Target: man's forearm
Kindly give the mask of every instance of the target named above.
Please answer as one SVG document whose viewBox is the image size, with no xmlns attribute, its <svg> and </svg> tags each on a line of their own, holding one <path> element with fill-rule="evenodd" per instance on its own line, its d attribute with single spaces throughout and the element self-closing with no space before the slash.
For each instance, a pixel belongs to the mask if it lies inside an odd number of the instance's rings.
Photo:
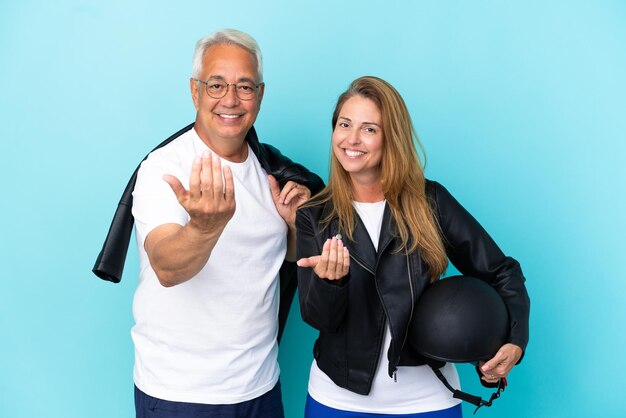
<svg viewBox="0 0 626 418">
<path fill-rule="evenodd" d="M 146 240 L 146 250 L 151 264 L 161 284 L 166 287 L 174 286 L 185 282 L 195 276 L 205 266 L 209 259 L 212 251 L 221 235 L 223 228 L 208 232 L 196 229 L 190 223 L 182 227 L 178 225 L 164 225 L 151 232 Z M 154 232 L 157 235 L 151 236 Z"/>
</svg>

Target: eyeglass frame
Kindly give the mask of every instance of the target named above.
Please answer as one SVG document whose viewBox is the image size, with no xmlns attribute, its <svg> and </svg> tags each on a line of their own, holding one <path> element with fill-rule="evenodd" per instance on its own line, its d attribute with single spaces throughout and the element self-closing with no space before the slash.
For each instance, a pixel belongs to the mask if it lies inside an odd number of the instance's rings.
<svg viewBox="0 0 626 418">
<path fill-rule="evenodd" d="M 233 83 L 227 83 L 223 80 L 217 79 L 215 80 L 226 85 L 225 91 L 223 95 L 219 97 L 215 97 L 209 93 L 208 89 L 209 85 L 209 78 L 205 81 L 195 78 L 191 77 L 191 80 L 204 84 L 206 93 L 208 96 L 214 99 L 221 99 L 225 97 L 228 93 L 230 86 L 234 86 L 235 92 L 236 97 L 241 100 L 246 101 L 252 100 L 254 95 L 258 92 L 259 88 L 265 84 L 263 82 L 256 84 L 252 84 L 254 87 L 254 91 L 251 97 L 247 98 L 243 98 L 238 95 L 238 84 L 245 82 Z"/>
</svg>

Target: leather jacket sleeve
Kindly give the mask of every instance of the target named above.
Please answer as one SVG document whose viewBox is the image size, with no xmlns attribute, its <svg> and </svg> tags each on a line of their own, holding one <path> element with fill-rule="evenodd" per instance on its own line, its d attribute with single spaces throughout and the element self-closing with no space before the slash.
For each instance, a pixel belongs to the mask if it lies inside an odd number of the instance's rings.
<svg viewBox="0 0 626 418">
<path fill-rule="evenodd" d="M 496 289 L 503 299 L 508 309 L 510 317 L 510 333 L 509 342 L 517 345 L 525 351 L 529 336 L 529 318 L 530 302 L 525 285 L 525 280 L 520 265 L 515 259 L 505 256 L 499 247 L 472 215 L 468 213 L 446 189 L 438 183 L 430 181 L 427 184 L 429 194 L 435 201 L 440 227 L 444 238 L 444 242 L 449 260 L 462 274 L 476 277 L 484 280 Z"/>
<path fill-rule="evenodd" d="M 294 162 L 284 155 L 276 148 L 271 145 L 248 140 L 254 152 L 257 144 L 259 145 L 255 153 L 265 171 L 269 174 L 273 175 L 279 183 L 281 188 L 289 181 L 294 181 L 307 187 L 311 191 L 311 195 L 316 194 L 323 189 L 324 184 L 320 177 L 310 171 L 303 166 Z M 278 341 L 280 342 L 297 288 L 296 267 L 296 263 L 285 261 L 282 266 L 280 272 L 280 296 L 279 319 L 279 328 Z"/>
<path fill-rule="evenodd" d="M 148 153 L 142 160 L 131 176 L 125 188 L 118 204 L 106 237 L 101 250 L 97 258 L 92 271 L 96 276 L 104 280 L 119 283 L 121 279 L 134 222 L 134 218 L 132 215 L 132 204 L 133 200 L 132 193 L 135 187 L 137 175 L 140 165 L 149 155 Z M 154 148 L 151 152 L 168 144 L 178 137 L 192 128 L 194 123 L 188 125 L 171 136 Z"/>
<path fill-rule="evenodd" d="M 314 328 L 324 332 L 331 333 L 336 332 L 343 321 L 348 308 L 349 275 L 338 281 L 331 281 L 323 279 L 316 275 L 313 268 L 298 267 L 298 292 L 302 319 Z M 296 219 L 297 237 L 297 259 L 320 255 L 322 250 L 319 240 L 325 240 L 318 231 L 318 221 L 312 217 L 309 207 L 298 211 Z"/>
</svg>

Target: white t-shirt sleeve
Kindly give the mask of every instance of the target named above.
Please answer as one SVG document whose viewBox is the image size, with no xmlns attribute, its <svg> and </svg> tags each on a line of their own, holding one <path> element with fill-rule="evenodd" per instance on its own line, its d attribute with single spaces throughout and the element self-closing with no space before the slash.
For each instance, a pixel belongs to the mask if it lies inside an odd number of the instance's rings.
<svg viewBox="0 0 626 418">
<path fill-rule="evenodd" d="M 142 163 L 138 173 L 137 180 L 133 194 L 133 202 L 132 213 L 135 219 L 138 242 L 143 245 L 146 237 L 152 230 L 161 225 L 173 223 L 183 226 L 188 222 L 189 218 L 188 214 L 178 201 L 172 189 L 163 179 L 163 174 L 169 174 L 178 178 L 186 189 L 189 185 L 189 173 L 184 173 L 180 165 L 159 155 L 151 154 L 149 158 Z"/>
</svg>

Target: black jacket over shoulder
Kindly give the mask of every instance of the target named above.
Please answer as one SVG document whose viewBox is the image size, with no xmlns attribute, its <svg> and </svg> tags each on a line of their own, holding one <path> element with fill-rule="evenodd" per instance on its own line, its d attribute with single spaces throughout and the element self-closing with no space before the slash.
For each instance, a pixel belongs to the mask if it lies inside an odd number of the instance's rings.
<svg viewBox="0 0 626 418">
<path fill-rule="evenodd" d="M 425 360 L 405 343 L 415 303 L 430 282 L 419 253 L 394 252 L 399 243 L 395 237 L 396 224 L 387 205 L 385 209 L 377 252 L 372 244 L 368 232 L 358 215 L 352 241 L 338 227 L 338 221 L 334 220 L 325 228 L 320 224 L 332 207 L 329 202 L 300 209 L 297 216 L 297 259 L 321 254 L 323 242 L 337 234 L 342 234 L 344 244 L 350 251 L 350 270 L 348 276 L 338 281 L 321 280 L 311 268 L 298 268 L 299 301 L 303 320 L 320 331 L 313 353 L 319 367 L 339 386 L 365 396 L 370 391 L 385 333 L 385 323 L 389 324 L 392 340 L 387 356 L 389 360 L 389 376 L 393 374 L 398 366 L 413 366 L 425 364 Z M 504 300 L 510 313 L 510 341 L 525 350 L 528 341 L 529 299 L 524 283 L 525 279 L 517 261 L 505 255 L 478 222 L 438 183 L 427 180 L 426 189 L 427 197 L 435 207 L 449 260 L 462 274 L 476 277 L 486 281 L 497 290 Z"/>
<path fill-rule="evenodd" d="M 121 279 L 134 222 L 134 218 L 131 213 L 133 200 L 132 193 L 135 187 L 139 165 L 132 175 L 120 199 L 106 238 L 92 270 L 95 275 L 104 280 L 119 283 Z M 316 175 L 301 165 L 293 162 L 288 158 L 282 155 L 279 150 L 268 144 L 259 143 L 254 127 L 252 127 L 245 138 L 265 171 L 277 179 L 281 187 L 290 180 L 306 186 L 310 189 L 312 194 L 319 192 L 324 186 L 323 181 Z M 280 271 L 280 284 L 281 294 L 279 318 L 279 340 L 281 336 L 296 288 L 295 272 L 295 263 L 284 262 Z M 151 151 L 158 149 L 168 144 L 193 127 L 193 122 L 168 138 Z"/>
</svg>

